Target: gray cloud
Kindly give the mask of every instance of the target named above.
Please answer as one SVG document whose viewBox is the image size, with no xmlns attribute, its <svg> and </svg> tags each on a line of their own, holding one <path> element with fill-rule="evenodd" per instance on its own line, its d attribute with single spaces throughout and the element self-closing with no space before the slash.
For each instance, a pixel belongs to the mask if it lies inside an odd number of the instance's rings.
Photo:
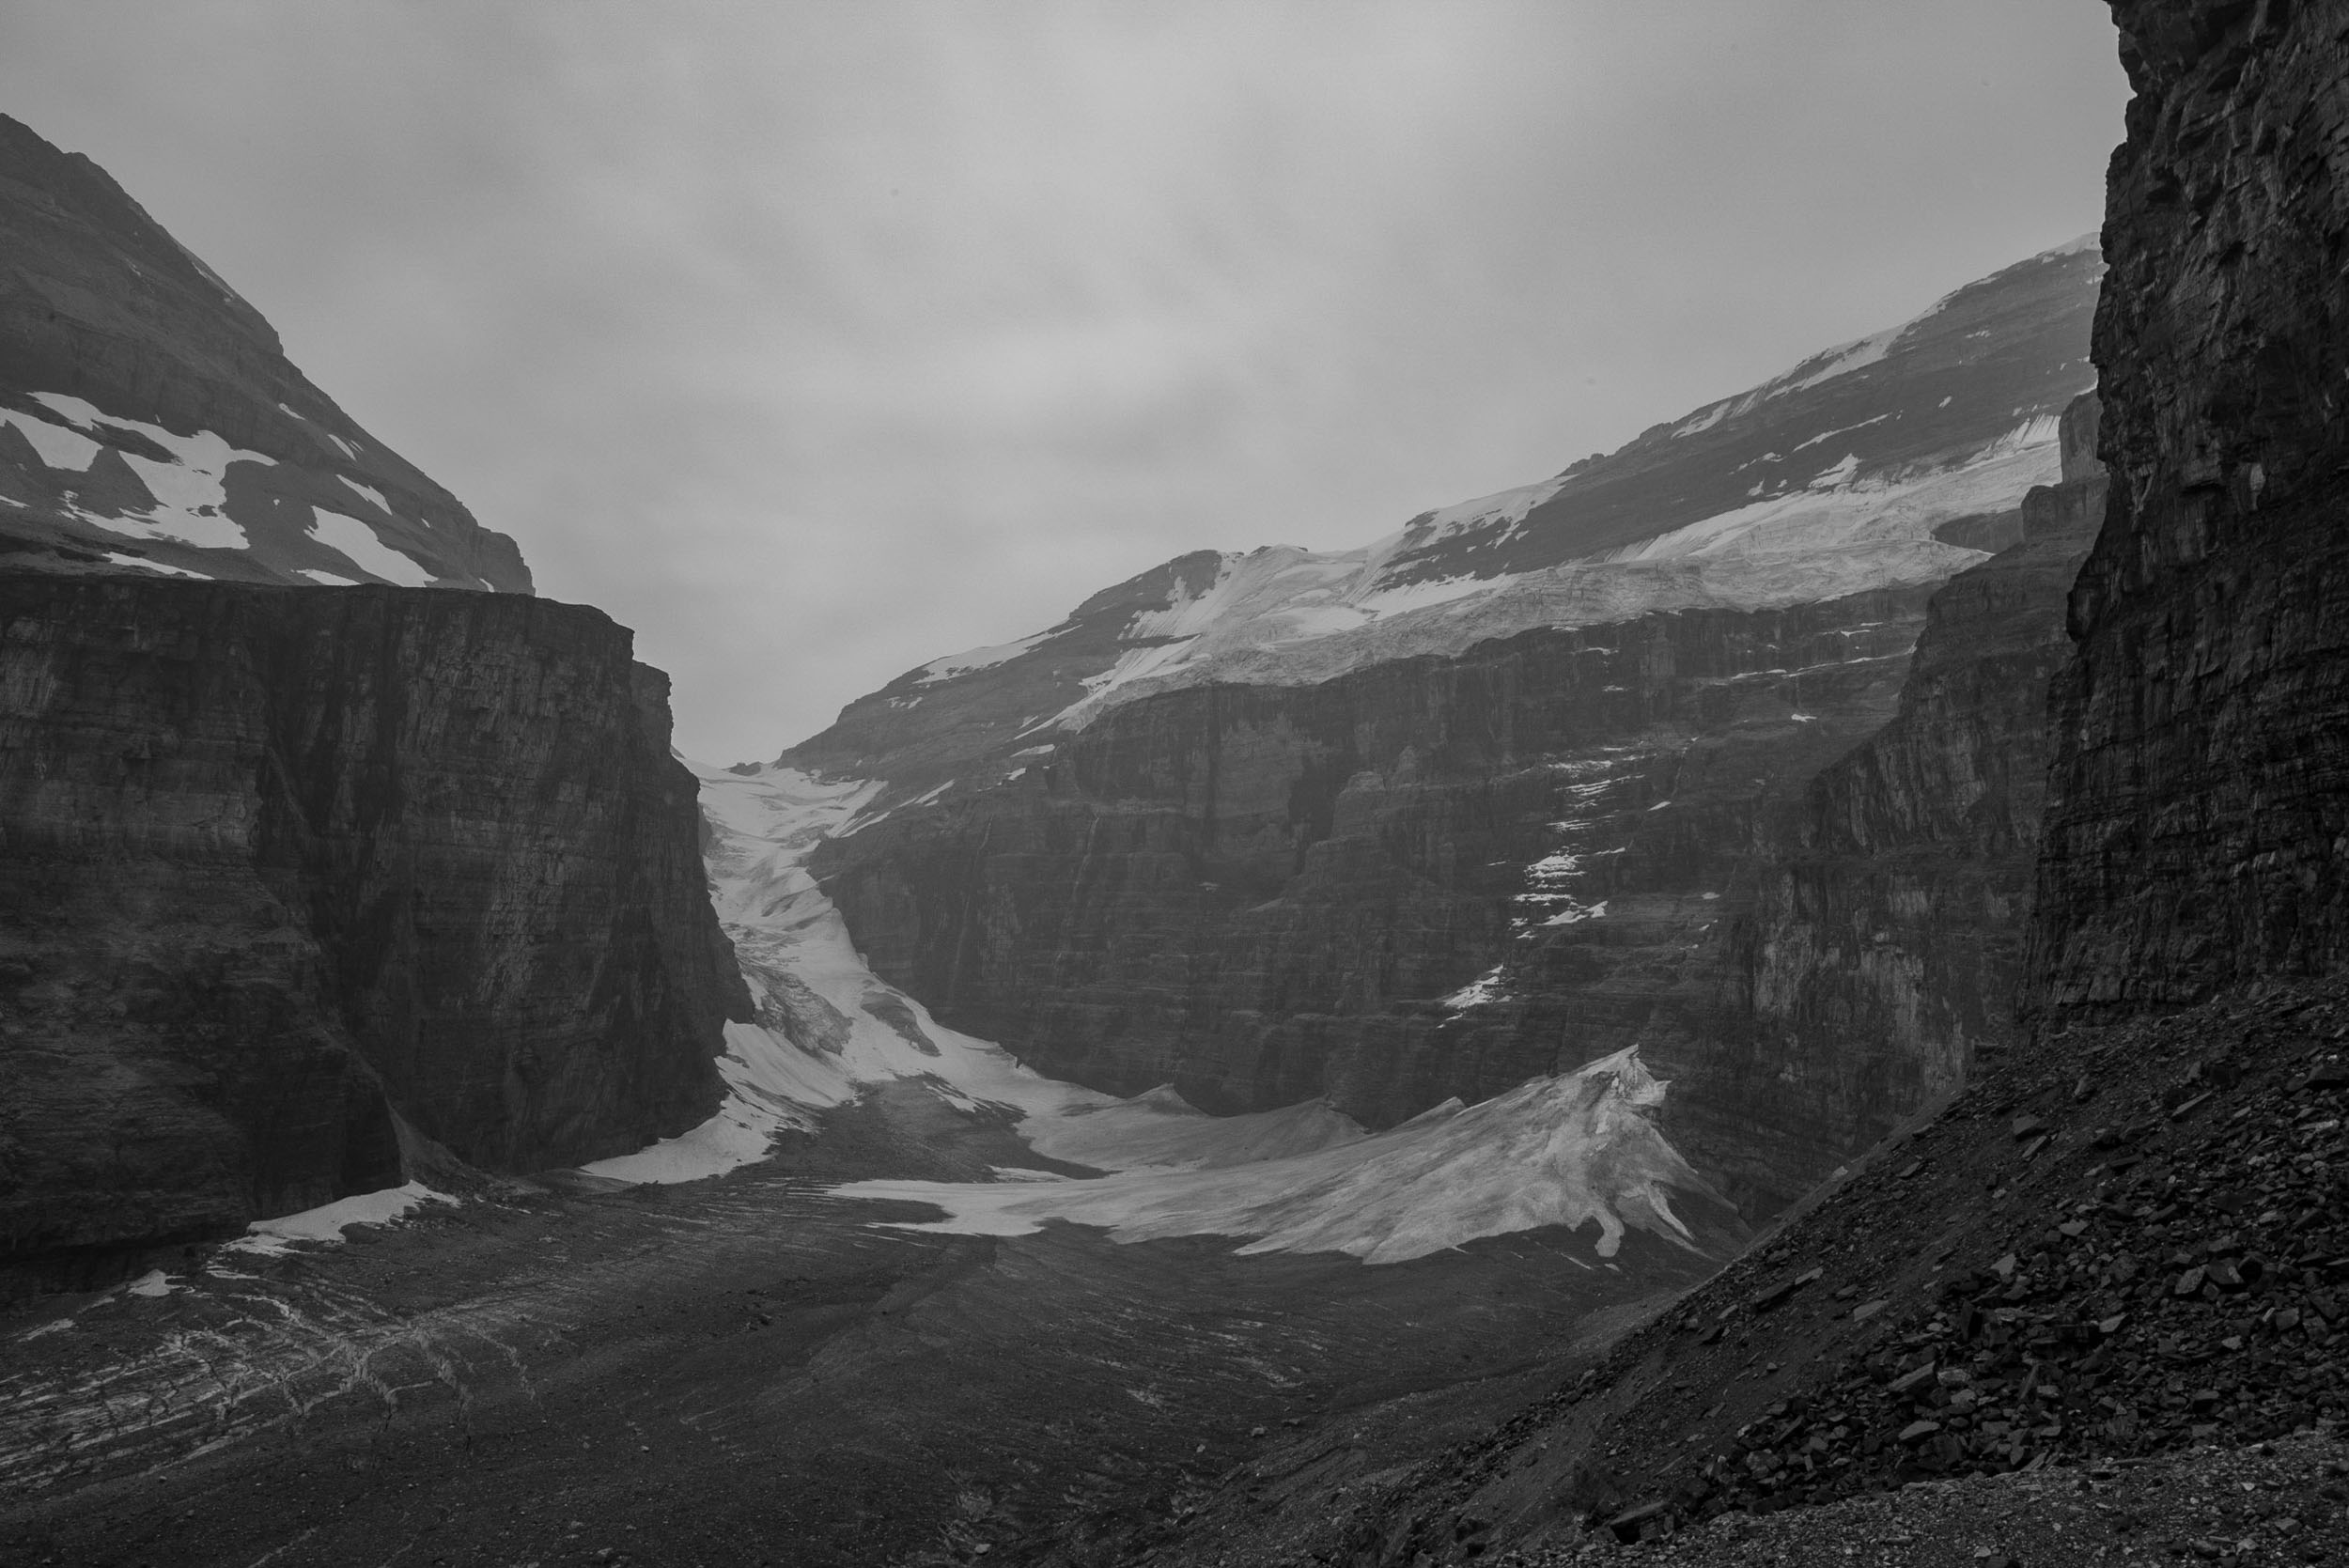
<svg viewBox="0 0 2349 1568">
<path fill-rule="evenodd" d="M 770 755 L 858 693 L 934 655 L 1041 628 L 1093 590 L 1190 548 L 1361 544 L 1423 508 L 1532 479 L 1837 341 L 1903 319 L 1951 287 L 2094 226 L 2124 90 L 2100 7 L 2033 0 L 1576 0 L 899 3 L 432 5 L 18 0 L 0 20 L 0 102 L 57 143 L 90 154 L 277 323 L 294 358 L 362 421 L 521 540 L 546 593 L 606 607 L 677 679 L 681 743 L 716 759 Z"/>
</svg>

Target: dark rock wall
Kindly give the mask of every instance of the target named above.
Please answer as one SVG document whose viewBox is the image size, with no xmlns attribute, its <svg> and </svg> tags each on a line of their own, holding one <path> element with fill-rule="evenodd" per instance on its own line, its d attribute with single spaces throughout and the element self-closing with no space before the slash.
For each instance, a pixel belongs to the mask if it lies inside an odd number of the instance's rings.
<svg viewBox="0 0 2349 1568">
<path fill-rule="evenodd" d="M 1958 1087 L 1977 1052 L 2011 1045 L 2049 750 L 2046 715 L 2050 679 L 2067 654 L 2065 598 L 2101 518 L 2106 483 L 2092 455 L 2098 404 L 2088 395 L 2067 411 L 2063 429 L 2064 482 L 2030 492 L 2020 512 L 2021 541 L 1953 579 L 1934 596 L 1893 722 L 1821 773 L 1811 786 L 1806 818 L 1739 939 L 1751 980 L 1758 1026 L 1789 1055 L 1817 1054 L 1876 1064 L 1883 1102 L 1916 1110 Z"/>
<path fill-rule="evenodd" d="M 749 1006 L 706 893 L 693 779 L 670 754 L 665 677 L 630 660 L 630 635 L 596 611 L 522 598 L 429 590 L 334 589 L 0 574 L 0 1257 L 210 1233 L 400 1180 L 399 1125 L 483 1167 L 520 1172 L 620 1153 L 697 1123 L 715 1107 L 722 1021 Z"/>
<path fill-rule="evenodd" d="M 2048 1017 L 2182 1004 L 2244 979 L 2333 970 L 2349 955 L 2349 4 L 2115 0 L 2124 62 L 2137 93 L 2110 175 L 2105 247 L 2109 265 L 2094 332 L 2106 411 L 2100 450 L 2113 480 L 2103 528 L 2070 599 L 2077 659 L 2059 683 L 2056 751 L 2033 929 L 2029 1006 Z"/>
<path fill-rule="evenodd" d="M 1754 1050 L 1750 996 L 1726 935 L 1751 906 L 1814 773 L 1891 717 L 1926 593 L 1875 593 L 1790 612 L 1691 612 L 1485 643 L 1460 658 L 1396 660 L 1308 688 L 1214 687 L 1163 693 L 1112 711 L 1006 784 L 954 792 L 824 846 L 815 866 L 878 973 L 916 994 L 949 1024 L 1009 1044 L 1039 1069 L 1127 1094 L 1172 1080 L 1199 1104 L 1231 1110 L 1327 1094 L 1365 1121 L 1392 1124 L 1455 1094 L 1471 1100 L 1636 1042 L 1659 1075 L 1679 1079 L 1667 1113 L 1675 1144 L 1745 1197 L 1782 1202 L 1907 1108 L 1877 1104 L 1878 1085 L 1822 1052 L 1797 1065 Z M 1445 1002 L 1486 976 L 1486 996 Z"/>
</svg>

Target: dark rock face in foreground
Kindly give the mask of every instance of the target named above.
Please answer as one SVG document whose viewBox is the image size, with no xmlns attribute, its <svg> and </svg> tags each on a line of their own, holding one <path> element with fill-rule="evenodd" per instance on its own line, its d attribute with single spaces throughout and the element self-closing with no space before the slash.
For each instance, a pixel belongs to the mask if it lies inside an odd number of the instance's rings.
<svg viewBox="0 0 2349 1568">
<path fill-rule="evenodd" d="M 1978 1053 L 2011 1046 L 2050 744 L 2046 719 L 2050 680 L 2066 656 L 2065 598 L 2101 520 L 2107 483 L 2093 455 L 2098 404 L 2085 394 L 2063 418 L 2063 482 L 2030 491 L 2020 512 L 2023 538 L 1936 593 L 1891 723 L 1818 775 L 1799 834 L 1742 933 L 1758 1025 L 1788 1060 L 1816 1055 L 1875 1064 L 1884 1102 L 1913 1110 L 1957 1089 Z"/>
<path fill-rule="evenodd" d="M 511 538 L 481 527 L 457 498 L 358 426 L 286 358 L 276 333 L 257 310 L 177 241 L 95 163 L 54 147 L 23 124 L 0 115 L 0 560 L 20 570 L 167 572 L 250 582 L 376 582 L 531 592 L 531 576 Z"/>
<path fill-rule="evenodd" d="M 665 676 L 631 661 L 630 635 L 596 611 L 523 598 L 424 590 L 337 589 L 0 574 L 0 1258 L 212 1234 L 399 1180 L 404 1133 L 492 1170 L 532 1170 L 619 1153 L 695 1124 L 714 1108 L 723 1018 L 749 1010 L 706 893 L 692 776 L 669 755 Z"/>
<path fill-rule="evenodd" d="M 2349 952 L 2349 48 L 2343 5 L 2122 2 L 2113 7 L 2134 87 L 2126 145 L 2114 162 L 2105 243 L 2110 266 L 2095 329 L 2106 411 L 2101 450 L 2113 477 L 2108 517 L 2071 600 L 2077 660 L 2063 681 L 2038 905 L 2031 1005 L 2056 1016 L 2185 1003 L 2247 978 L 2333 970 Z"/>
</svg>

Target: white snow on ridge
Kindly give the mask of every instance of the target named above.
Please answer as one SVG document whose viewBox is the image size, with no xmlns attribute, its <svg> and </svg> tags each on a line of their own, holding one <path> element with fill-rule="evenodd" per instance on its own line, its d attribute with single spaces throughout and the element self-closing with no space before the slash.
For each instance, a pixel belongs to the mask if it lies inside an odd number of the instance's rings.
<svg viewBox="0 0 2349 1568">
<path fill-rule="evenodd" d="M 1667 1091 L 1628 1048 L 1560 1077 L 1538 1079 L 1464 1110 L 1442 1106 L 1386 1133 L 1285 1158 L 1192 1172 L 1139 1171 L 1061 1184 L 957 1184 L 866 1180 L 836 1189 L 841 1195 L 921 1202 L 945 1210 L 945 1218 L 906 1228 L 1001 1235 L 1028 1234 L 1053 1219 L 1103 1227 L 1119 1242 L 1201 1234 L 1245 1237 L 1242 1253 L 1341 1251 L 1373 1264 L 1399 1263 L 1457 1247 L 1479 1237 L 1552 1225 L 1597 1225 L 1596 1254 L 1612 1258 L 1627 1230 L 1639 1229 L 1694 1250 L 1693 1236 L 1671 1206 L 1671 1189 L 1707 1193 L 1706 1185 L 1665 1140 L 1651 1117 Z"/>
<path fill-rule="evenodd" d="M 374 527 L 359 519 L 314 505 L 314 536 L 339 552 L 363 571 L 395 585 L 417 587 L 432 584 L 436 575 L 411 557 L 384 543 Z"/>
<path fill-rule="evenodd" d="M 1011 643 L 980 647 L 935 660 L 921 667 L 923 674 L 916 685 L 928 685 L 978 670 L 988 668 L 1009 661 L 1051 637 L 1058 629 L 1050 629 Z"/>
<path fill-rule="evenodd" d="M 1775 609 L 1872 589 L 1938 582 L 1980 558 L 1981 553 L 1935 539 L 1934 528 L 1955 517 L 2013 507 L 2030 488 L 2060 478 L 2056 415 L 2031 417 L 1952 465 L 1865 475 L 1850 452 L 1803 485 L 1614 551 L 1524 573 L 1385 585 L 1386 567 L 1414 537 L 1407 529 L 1357 551 L 1316 553 L 1284 546 L 1225 557 L 1214 582 L 1160 611 L 1139 614 L 1125 635 L 1148 644 L 1126 648 L 1112 667 L 1086 679 L 1086 696 L 1034 728 L 1081 728 L 1109 707 L 1155 692 L 1215 680 L 1276 685 L 1315 684 L 1360 666 L 1421 654 L 1455 655 L 1475 643 L 1532 629 L 1602 625 L 1675 609 Z"/>
<path fill-rule="evenodd" d="M 1801 391 L 1881 362 L 1913 323 L 1905 323 L 1828 350 L 1803 363 L 1790 377 L 1816 365 L 1794 379 L 1771 384 L 1767 396 L 1777 396 Z"/>
</svg>

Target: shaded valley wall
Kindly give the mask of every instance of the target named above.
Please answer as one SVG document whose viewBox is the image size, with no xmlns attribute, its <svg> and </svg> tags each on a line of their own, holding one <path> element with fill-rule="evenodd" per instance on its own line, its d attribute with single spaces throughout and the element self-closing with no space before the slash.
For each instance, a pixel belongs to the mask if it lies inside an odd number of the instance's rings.
<svg viewBox="0 0 2349 1568">
<path fill-rule="evenodd" d="M 2111 175 L 2105 247 L 2110 264 L 2094 331 L 2106 408 L 2101 449 L 2113 483 L 2103 529 L 2071 598 L 2077 659 L 2061 682 L 2057 751 L 2038 885 L 2030 1005 L 2050 1020 L 2183 1004 L 2246 979 L 2337 970 L 2349 955 L 2349 5 L 2115 0 L 2124 62 L 2137 93 Z"/>
<path fill-rule="evenodd" d="M 471 1162 L 514 1172 L 619 1154 L 699 1122 L 716 1104 L 723 1021 L 749 1007 L 706 893 L 693 779 L 669 753 L 666 677 L 630 660 L 630 635 L 596 611 L 527 598 L 430 590 L 321 589 L 0 574 L 0 1259 L 206 1234 L 401 1180 L 400 1124 Z"/>
<path fill-rule="evenodd" d="M 876 970 L 958 1028 L 1009 1043 L 1039 1069 L 1128 1094 L 1171 1080 L 1200 1104 L 1229 1110 L 1327 1094 L 1352 1115 L 1389 1125 L 1454 1094 L 1471 1100 L 1635 1043 L 1675 1087 L 1666 1116 L 1674 1143 L 1746 1200 L 1782 1203 L 1910 1108 L 1879 1104 L 1878 1076 L 1821 1052 L 1800 1065 L 1756 1054 L 1749 983 L 1725 938 L 1752 905 L 1818 769 L 1890 719 L 1927 595 L 1904 589 L 1783 612 L 1690 612 L 1485 643 L 1457 658 L 1400 660 L 1307 687 L 1216 686 L 1164 693 L 1113 710 L 1006 783 L 900 810 L 819 850 L 815 867 Z"/>
<path fill-rule="evenodd" d="M 1934 596 L 1893 722 L 1813 781 L 1801 826 L 1738 940 L 1761 1031 L 1781 1055 L 1876 1063 L 1881 1102 L 1915 1110 L 1958 1088 L 1977 1053 L 2011 1045 L 2050 746 L 2046 720 L 2049 682 L 2070 650 L 2064 630 L 2065 598 L 2101 518 L 2107 485 L 2094 457 L 2098 407 L 2092 394 L 2077 400 L 2063 419 L 2063 483 L 2031 490 L 2020 511 L 2021 541 L 1953 579 Z"/>
</svg>

